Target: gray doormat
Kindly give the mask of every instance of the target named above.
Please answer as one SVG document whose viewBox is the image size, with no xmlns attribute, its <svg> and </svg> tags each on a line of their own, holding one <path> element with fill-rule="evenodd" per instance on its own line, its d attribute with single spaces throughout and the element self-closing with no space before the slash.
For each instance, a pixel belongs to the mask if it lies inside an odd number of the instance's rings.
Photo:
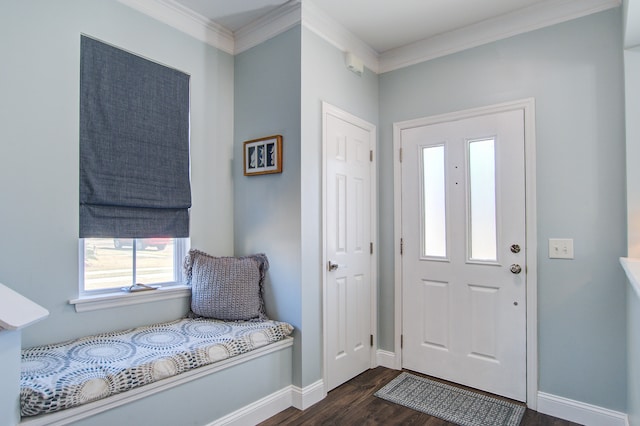
<svg viewBox="0 0 640 426">
<path fill-rule="evenodd" d="M 515 426 L 519 425 L 524 414 L 526 406 L 477 393 L 407 373 L 403 372 L 374 394 L 378 397 L 405 406 L 462 426 Z"/>
</svg>

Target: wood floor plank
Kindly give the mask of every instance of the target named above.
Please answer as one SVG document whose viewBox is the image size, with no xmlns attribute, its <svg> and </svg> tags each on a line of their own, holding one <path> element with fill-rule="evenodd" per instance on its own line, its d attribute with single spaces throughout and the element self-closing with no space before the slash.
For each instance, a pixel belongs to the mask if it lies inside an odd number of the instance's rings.
<svg viewBox="0 0 640 426">
<path fill-rule="evenodd" d="M 378 367 L 367 371 L 333 390 L 323 400 L 303 411 L 291 407 L 281 412 L 259 425 L 261 426 L 292 425 L 319 425 L 324 426 L 357 425 L 373 426 L 378 425 L 405 425 L 450 426 L 454 424 L 443 420 L 373 396 L 375 392 L 398 375 L 401 371 Z M 549 416 L 527 409 L 520 426 L 574 426 L 577 424 Z"/>
</svg>

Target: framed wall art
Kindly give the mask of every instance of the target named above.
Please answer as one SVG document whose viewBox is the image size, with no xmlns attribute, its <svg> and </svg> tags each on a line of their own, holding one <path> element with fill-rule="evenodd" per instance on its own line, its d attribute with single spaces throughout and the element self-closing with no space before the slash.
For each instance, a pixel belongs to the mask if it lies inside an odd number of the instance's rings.
<svg viewBox="0 0 640 426">
<path fill-rule="evenodd" d="M 247 176 L 267 174 L 278 173 L 282 172 L 282 135 L 275 135 L 258 139 L 246 141 L 243 145 L 244 149 L 244 175 Z"/>
</svg>

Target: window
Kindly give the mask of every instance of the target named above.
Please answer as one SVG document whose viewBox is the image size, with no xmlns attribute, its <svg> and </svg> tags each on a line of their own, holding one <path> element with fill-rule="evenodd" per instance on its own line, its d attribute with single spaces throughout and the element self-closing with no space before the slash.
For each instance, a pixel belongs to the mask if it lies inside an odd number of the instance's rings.
<svg viewBox="0 0 640 426">
<path fill-rule="evenodd" d="M 109 292 L 136 284 L 162 284 L 182 281 L 182 263 L 189 244 L 189 209 L 191 205 L 189 166 L 189 75 L 148 60 L 83 35 L 81 41 L 80 88 L 80 222 L 79 227 L 81 268 L 80 277 L 80 293 Z"/>
<path fill-rule="evenodd" d="M 114 238 L 82 238 L 81 250 L 83 254 L 82 293 L 94 293 L 100 291 L 111 291 L 129 287 L 133 284 L 140 283 L 147 285 L 159 285 L 172 284 L 183 281 L 182 270 L 182 263 L 188 249 L 188 238 L 158 238 L 136 239 Z"/>
<path fill-rule="evenodd" d="M 422 256 L 425 257 L 445 259 L 447 256 L 446 189 L 445 166 L 445 145 L 436 145 L 422 148 L 422 161 L 420 165 L 422 176 L 422 219 L 421 223 L 422 229 Z"/>
</svg>

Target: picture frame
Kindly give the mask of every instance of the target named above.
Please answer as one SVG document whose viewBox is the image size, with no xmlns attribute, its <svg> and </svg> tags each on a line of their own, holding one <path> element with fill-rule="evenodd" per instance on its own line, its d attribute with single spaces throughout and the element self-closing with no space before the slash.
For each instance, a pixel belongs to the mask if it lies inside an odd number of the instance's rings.
<svg viewBox="0 0 640 426">
<path fill-rule="evenodd" d="M 274 135 L 257 139 L 247 141 L 243 143 L 243 152 L 244 174 L 246 176 L 280 173 L 282 172 L 282 135 Z"/>
</svg>

